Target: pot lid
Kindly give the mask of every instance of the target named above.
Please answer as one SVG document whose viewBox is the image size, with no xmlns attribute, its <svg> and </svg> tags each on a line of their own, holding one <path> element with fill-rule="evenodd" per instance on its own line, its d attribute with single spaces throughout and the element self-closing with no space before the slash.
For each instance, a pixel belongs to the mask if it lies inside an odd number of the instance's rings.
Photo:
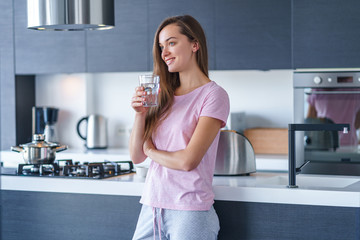
<svg viewBox="0 0 360 240">
<path fill-rule="evenodd" d="M 40 148 L 55 147 L 59 146 L 59 144 L 50 142 L 46 142 L 45 139 L 45 135 L 43 134 L 34 134 L 33 137 L 33 141 L 29 143 L 23 144 L 18 145 L 21 147 L 33 147 Z"/>
</svg>

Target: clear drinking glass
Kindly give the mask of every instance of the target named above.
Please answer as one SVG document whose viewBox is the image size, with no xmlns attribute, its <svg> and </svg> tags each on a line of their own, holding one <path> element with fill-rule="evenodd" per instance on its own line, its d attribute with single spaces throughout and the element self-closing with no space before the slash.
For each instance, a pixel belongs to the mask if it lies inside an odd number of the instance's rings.
<svg viewBox="0 0 360 240">
<path fill-rule="evenodd" d="M 144 87 L 144 92 L 145 90 L 146 94 L 144 97 L 143 105 L 144 107 L 148 107 L 157 106 L 158 102 L 158 97 L 160 82 L 160 77 L 157 75 L 141 75 L 140 74 L 139 79 L 140 86 Z"/>
</svg>

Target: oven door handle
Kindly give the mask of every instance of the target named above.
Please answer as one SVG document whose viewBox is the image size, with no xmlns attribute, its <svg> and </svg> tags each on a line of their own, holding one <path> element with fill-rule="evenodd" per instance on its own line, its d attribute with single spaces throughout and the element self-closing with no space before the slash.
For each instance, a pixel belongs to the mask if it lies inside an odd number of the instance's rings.
<svg viewBox="0 0 360 240">
<path fill-rule="evenodd" d="M 360 91 L 314 91 L 310 92 L 305 92 L 306 95 L 319 94 L 360 94 Z"/>
</svg>

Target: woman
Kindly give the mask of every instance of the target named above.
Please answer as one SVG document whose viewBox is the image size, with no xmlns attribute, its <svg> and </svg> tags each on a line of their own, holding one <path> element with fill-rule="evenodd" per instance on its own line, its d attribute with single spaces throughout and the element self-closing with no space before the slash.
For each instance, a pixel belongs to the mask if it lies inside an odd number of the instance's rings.
<svg viewBox="0 0 360 240">
<path fill-rule="evenodd" d="M 153 46 L 154 66 L 154 74 L 160 75 L 160 88 L 159 103 L 157 107 L 145 108 L 142 104 L 145 93 L 143 88 L 137 87 L 132 100 L 132 107 L 136 111 L 134 124 L 130 139 L 129 149 L 132 161 L 136 164 L 143 162 L 148 156 L 152 161 L 145 182 L 144 192 L 140 201 L 143 204 L 133 239 L 154 239 L 156 235 L 161 239 L 197 240 L 204 239 L 216 239 L 219 229 L 219 220 L 213 207 L 214 197 L 212 190 L 212 182 L 220 129 L 225 126 L 229 111 L 229 101 L 227 93 L 214 82 L 208 78 L 208 68 L 207 49 L 205 35 L 200 25 L 193 17 L 186 15 L 165 19 L 161 24 L 156 32 Z"/>
</svg>

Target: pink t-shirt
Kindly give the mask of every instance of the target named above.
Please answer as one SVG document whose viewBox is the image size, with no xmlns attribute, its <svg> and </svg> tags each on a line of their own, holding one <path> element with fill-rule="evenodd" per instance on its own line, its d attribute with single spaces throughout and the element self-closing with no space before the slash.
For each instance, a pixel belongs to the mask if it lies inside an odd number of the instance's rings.
<svg viewBox="0 0 360 240">
<path fill-rule="evenodd" d="M 151 162 L 145 183 L 144 191 L 140 203 L 154 207 L 179 210 L 209 210 L 214 202 L 214 194 L 212 190 L 212 183 L 218 144 L 220 131 L 219 132 L 198 166 L 191 171 L 176 170 L 164 167 L 153 161 Z M 197 125 L 200 117 L 205 116 L 215 118 L 222 121 L 222 128 L 226 125 L 229 112 L 229 99 L 225 90 L 212 81 L 198 88 L 187 94 L 179 96 L 175 96 L 171 112 L 168 116 L 157 129 L 152 138 L 157 149 L 171 152 L 181 150 L 185 148 L 189 142 Z"/>
</svg>

